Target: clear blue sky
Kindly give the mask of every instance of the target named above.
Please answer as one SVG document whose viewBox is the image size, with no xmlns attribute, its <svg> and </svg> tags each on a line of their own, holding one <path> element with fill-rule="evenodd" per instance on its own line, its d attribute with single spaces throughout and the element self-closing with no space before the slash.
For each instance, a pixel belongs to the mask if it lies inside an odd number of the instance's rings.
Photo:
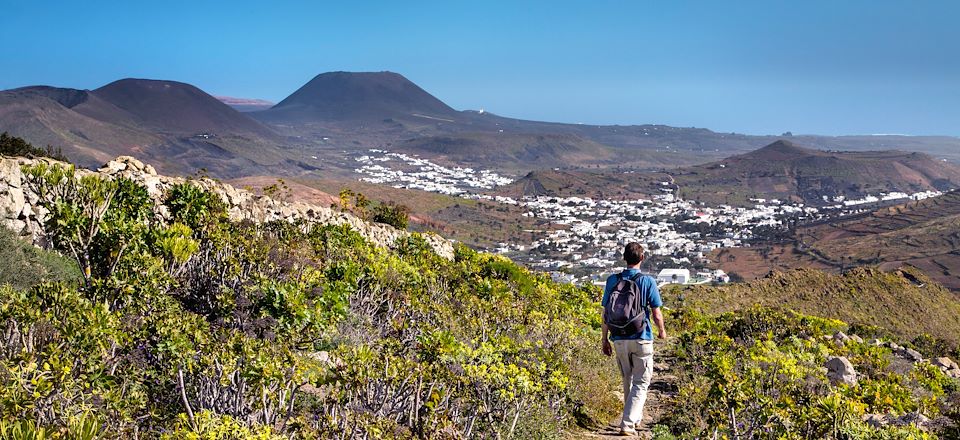
<svg viewBox="0 0 960 440">
<path fill-rule="evenodd" d="M 74 1 L 0 0 L 0 89 L 39 84 L 92 89 L 119 78 L 134 77 L 177 80 L 194 84 L 212 94 L 280 100 L 318 73 L 335 70 L 400 72 L 456 109 L 483 109 L 507 116 L 554 121 L 617 124 L 657 123 L 750 133 L 798 133 L 843 134 L 884 133 L 960 135 L 960 1 L 875 0 L 581 1 L 334 1 Z"/>
</svg>

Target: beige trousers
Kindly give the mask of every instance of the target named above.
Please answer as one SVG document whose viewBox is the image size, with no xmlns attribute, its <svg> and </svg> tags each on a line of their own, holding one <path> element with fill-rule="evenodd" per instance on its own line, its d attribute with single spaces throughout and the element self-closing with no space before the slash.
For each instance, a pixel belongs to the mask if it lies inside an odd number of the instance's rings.
<svg viewBox="0 0 960 440">
<path fill-rule="evenodd" d="M 621 429 L 634 430 L 638 428 L 642 419 L 643 410 L 653 373 L 653 342 L 646 340 L 618 340 L 613 342 L 622 378 L 624 401 Z"/>
</svg>

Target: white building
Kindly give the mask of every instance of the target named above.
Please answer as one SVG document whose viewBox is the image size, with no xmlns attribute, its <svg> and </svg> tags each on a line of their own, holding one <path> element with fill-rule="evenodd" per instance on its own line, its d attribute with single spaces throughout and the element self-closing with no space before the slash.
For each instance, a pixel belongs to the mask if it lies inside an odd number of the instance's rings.
<svg viewBox="0 0 960 440">
<path fill-rule="evenodd" d="M 714 282 L 721 283 L 730 283 L 730 276 L 720 269 L 717 269 L 712 272 L 712 277 Z"/>
<path fill-rule="evenodd" d="M 690 271 L 687 269 L 663 269 L 657 276 L 657 283 L 667 283 L 686 284 L 690 279 Z"/>
</svg>

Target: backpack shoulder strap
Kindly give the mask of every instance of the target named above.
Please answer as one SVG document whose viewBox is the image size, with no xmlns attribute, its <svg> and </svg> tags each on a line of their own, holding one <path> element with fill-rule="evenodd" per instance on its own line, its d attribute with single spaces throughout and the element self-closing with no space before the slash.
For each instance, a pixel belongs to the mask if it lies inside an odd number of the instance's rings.
<svg viewBox="0 0 960 440">
<path fill-rule="evenodd" d="M 655 281 L 651 276 L 644 274 L 640 273 L 636 280 L 638 287 L 640 287 L 643 294 L 641 296 L 641 307 L 646 311 L 648 306 L 648 302 L 649 288 L 643 288 L 643 281 L 651 281 L 655 286 Z"/>
</svg>

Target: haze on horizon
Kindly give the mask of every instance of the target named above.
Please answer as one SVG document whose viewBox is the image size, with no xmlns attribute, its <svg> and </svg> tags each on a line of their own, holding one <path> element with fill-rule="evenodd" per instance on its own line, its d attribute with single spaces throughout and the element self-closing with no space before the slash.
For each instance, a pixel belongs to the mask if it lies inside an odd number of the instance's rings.
<svg viewBox="0 0 960 440">
<path fill-rule="evenodd" d="M 265 4 L 251 1 L 131 3 L 4 0 L 5 26 L 0 27 L 0 90 L 36 84 L 91 89 L 128 76 L 188 82 L 216 95 L 280 101 L 318 73 L 329 71 L 398 71 L 456 109 L 480 109 L 523 119 L 596 124 L 661 124 L 754 134 L 811 133 L 831 135 L 882 133 L 960 136 L 960 27 L 955 26 L 960 4 L 948 1 L 910 2 L 906 0 L 769 2 L 755 0 L 732 2 L 685 1 L 669 2 L 529 2 L 519 5 L 509 2 L 354 2 L 350 4 L 286 1 Z"/>
</svg>

